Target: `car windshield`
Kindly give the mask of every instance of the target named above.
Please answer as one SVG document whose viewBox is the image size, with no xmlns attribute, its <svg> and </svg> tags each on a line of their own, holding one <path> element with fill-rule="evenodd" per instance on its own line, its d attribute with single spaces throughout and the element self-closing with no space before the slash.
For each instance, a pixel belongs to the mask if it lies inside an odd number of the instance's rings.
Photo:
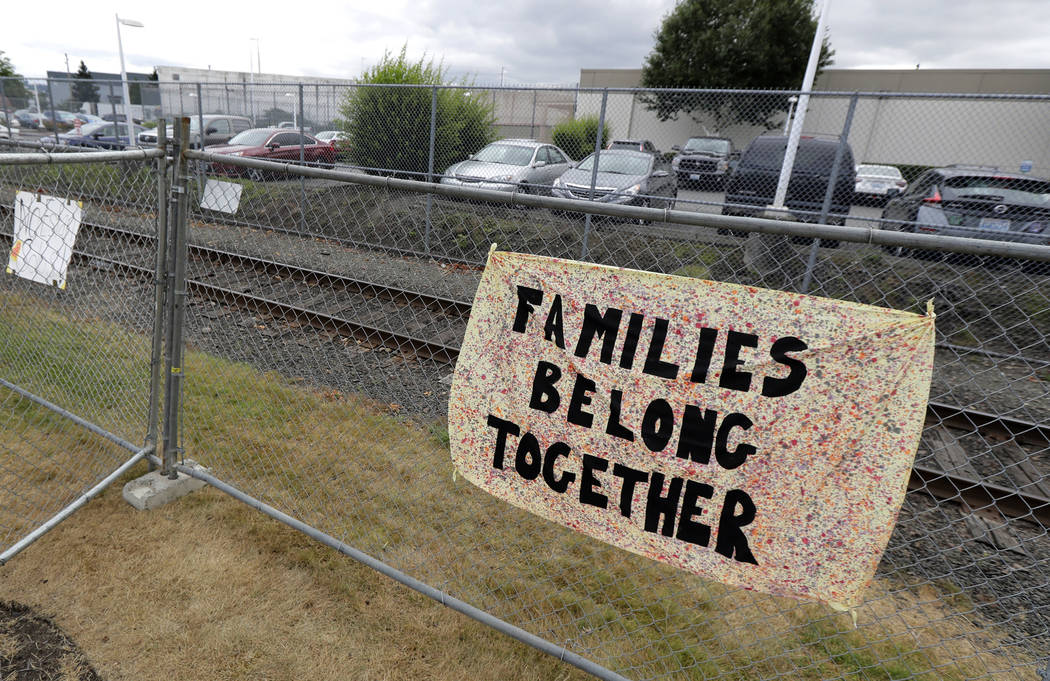
<svg viewBox="0 0 1050 681">
<path fill-rule="evenodd" d="M 649 168 L 650 158 L 631 154 L 601 154 L 598 164 L 598 172 L 628 175 L 647 175 Z M 594 156 L 593 154 L 582 161 L 576 168 L 585 171 L 594 169 Z"/>
<path fill-rule="evenodd" d="M 481 150 L 475 155 L 474 160 L 484 162 L 518 166 L 524 166 L 530 163 L 533 153 L 533 149 L 529 147 L 510 145 L 494 144 L 486 147 Z"/>
<path fill-rule="evenodd" d="M 716 154 L 724 154 L 728 151 L 729 145 L 728 140 L 701 138 L 690 138 L 684 147 L 682 151 L 711 153 Z"/>
<path fill-rule="evenodd" d="M 952 198 L 973 198 L 1006 203 L 1033 204 L 1040 205 L 1050 203 L 1050 181 L 1034 178 L 1020 178 L 985 176 L 960 176 L 947 178 L 944 185 L 947 190 L 951 190 Z"/>
<path fill-rule="evenodd" d="M 837 146 L 833 144 L 823 143 L 806 143 L 803 139 L 797 150 L 793 169 L 797 171 L 825 174 L 829 171 L 833 164 Z M 768 170 L 779 170 L 783 163 L 786 145 L 786 138 L 780 137 L 759 142 L 755 142 L 745 155 L 741 162 L 742 166 Z M 852 159 L 843 159 L 852 165 Z"/>
<path fill-rule="evenodd" d="M 857 175 L 892 178 L 898 178 L 902 177 L 900 172 L 896 167 L 888 166 L 866 165 L 862 165 L 857 167 Z"/>
<path fill-rule="evenodd" d="M 260 146 L 265 143 L 272 133 L 270 130 L 260 129 L 253 129 L 239 133 L 229 140 L 227 144 L 231 145 Z"/>
</svg>

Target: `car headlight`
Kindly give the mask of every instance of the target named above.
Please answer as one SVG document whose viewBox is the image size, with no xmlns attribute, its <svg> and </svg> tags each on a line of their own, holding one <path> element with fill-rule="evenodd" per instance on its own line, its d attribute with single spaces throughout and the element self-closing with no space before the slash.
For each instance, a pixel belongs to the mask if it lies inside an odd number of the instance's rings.
<svg viewBox="0 0 1050 681">
<path fill-rule="evenodd" d="M 728 168 L 728 162 L 725 160 L 720 160 L 717 165 L 718 170 L 721 171 L 726 171 Z"/>
<path fill-rule="evenodd" d="M 671 164 L 673 169 L 677 170 L 680 164 L 680 157 L 675 156 L 672 160 Z"/>
<path fill-rule="evenodd" d="M 493 178 L 492 177 L 493 181 L 502 182 L 509 182 L 514 180 L 514 174 L 507 174 L 505 175 L 500 175 Z"/>
<path fill-rule="evenodd" d="M 556 187 L 563 187 L 563 182 L 561 177 L 557 177 L 553 182 L 553 186 Z"/>
<path fill-rule="evenodd" d="M 642 184 L 640 183 L 627 188 L 623 193 L 634 195 L 640 193 L 642 190 Z"/>
<path fill-rule="evenodd" d="M 243 156 L 245 152 L 241 151 L 234 151 L 236 152 L 231 152 L 227 155 L 234 156 Z"/>
</svg>

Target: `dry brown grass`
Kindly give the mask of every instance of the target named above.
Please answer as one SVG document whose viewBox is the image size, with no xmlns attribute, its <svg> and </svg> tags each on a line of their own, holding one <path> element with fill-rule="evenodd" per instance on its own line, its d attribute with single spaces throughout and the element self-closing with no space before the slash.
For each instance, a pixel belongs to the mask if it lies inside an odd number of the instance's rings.
<svg viewBox="0 0 1050 681">
<path fill-rule="evenodd" d="M 53 618 L 82 649 L 104 679 L 407 679 L 582 679 L 590 677 L 453 612 L 331 551 L 332 570 L 302 567 L 295 556 L 310 540 L 209 488 L 161 510 L 141 514 L 123 502 L 118 489 L 110 490 L 0 570 L 0 600 L 20 601 Z"/>
</svg>

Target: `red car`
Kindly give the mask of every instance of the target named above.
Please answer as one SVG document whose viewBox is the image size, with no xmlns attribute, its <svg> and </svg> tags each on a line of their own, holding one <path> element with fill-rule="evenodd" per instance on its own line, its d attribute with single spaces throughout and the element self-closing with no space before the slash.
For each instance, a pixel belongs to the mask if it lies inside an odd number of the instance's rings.
<svg viewBox="0 0 1050 681">
<path fill-rule="evenodd" d="M 231 138 L 227 144 L 205 147 L 207 152 L 295 163 L 300 162 L 300 132 L 277 128 L 257 128 L 244 131 Z M 320 141 L 309 135 L 303 134 L 302 157 L 305 165 L 318 166 L 330 168 L 335 165 L 335 149 L 330 145 Z M 261 181 L 265 171 L 212 162 L 209 168 L 211 172 L 231 176 L 242 176 Z"/>
</svg>

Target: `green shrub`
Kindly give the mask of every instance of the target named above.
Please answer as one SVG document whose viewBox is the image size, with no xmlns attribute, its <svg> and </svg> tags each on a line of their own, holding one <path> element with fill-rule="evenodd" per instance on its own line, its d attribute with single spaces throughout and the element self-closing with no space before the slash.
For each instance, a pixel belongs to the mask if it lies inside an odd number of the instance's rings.
<svg viewBox="0 0 1050 681">
<path fill-rule="evenodd" d="M 594 152 L 595 140 L 598 132 L 599 120 L 597 116 L 588 116 L 559 123 L 552 132 L 552 138 L 553 142 L 575 160 L 581 160 L 588 155 Z M 604 149 L 611 136 L 610 127 L 606 122 L 603 127 L 601 145 Z"/>
<path fill-rule="evenodd" d="M 340 107 L 341 121 L 339 127 L 347 133 L 352 164 L 368 168 L 389 169 L 414 173 L 427 173 L 429 160 L 432 87 L 375 87 L 379 85 L 447 85 L 443 67 L 431 61 L 409 62 L 404 46 L 397 58 L 388 53 L 362 77 L 361 82 L 367 85 L 350 88 Z M 436 92 L 436 115 L 434 172 L 439 173 L 453 163 L 465 159 L 495 138 L 493 104 L 486 98 L 476 97 L 466 88 L 439 88 Z"/>
</svg>

